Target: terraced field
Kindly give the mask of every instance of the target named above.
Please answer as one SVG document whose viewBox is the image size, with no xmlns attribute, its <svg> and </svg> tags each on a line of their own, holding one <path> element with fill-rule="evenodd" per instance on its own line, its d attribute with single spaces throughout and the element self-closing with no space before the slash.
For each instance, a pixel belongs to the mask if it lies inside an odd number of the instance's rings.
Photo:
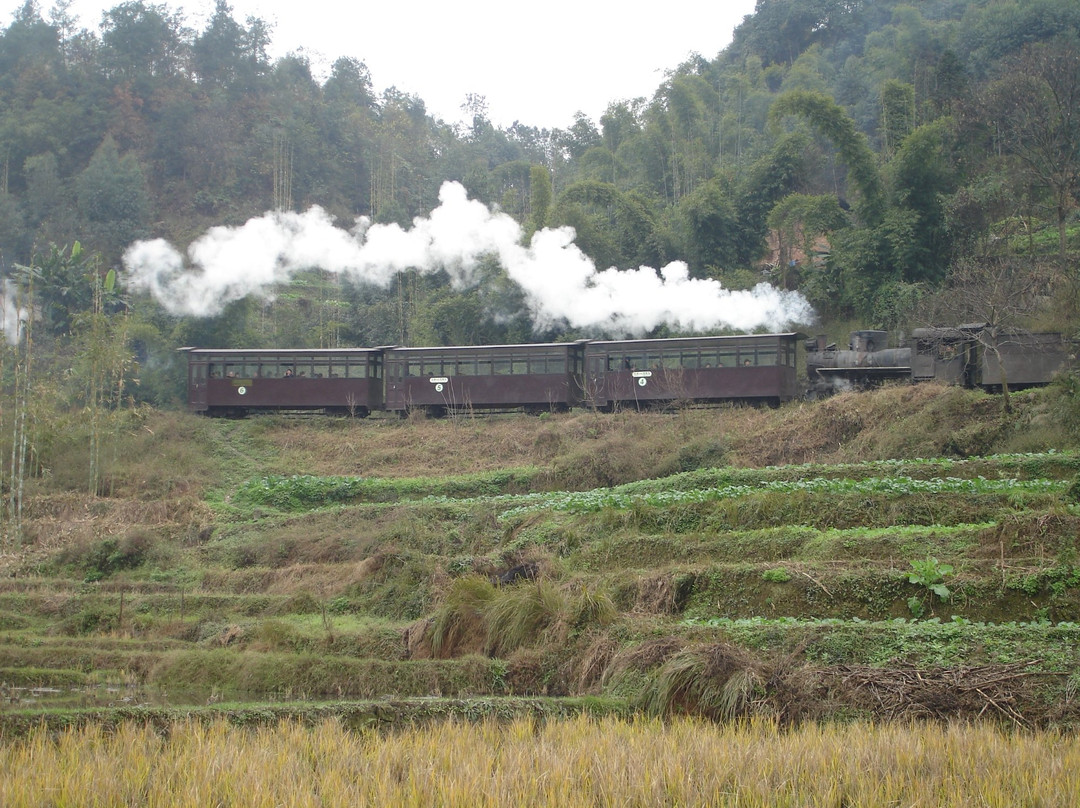
<svg viewBox="0 0 1080 808">
<path fill-rule="evenodd" d="M 180 419 L 136 429 L 115 473 L 115 496 L 90 498 L 44 486 L 33 493 L 26 538 L 6 550 L 0 588 L 0 724 L 17 733 L 43 720 L 58 725 L 129 718 L 170 721 L 185 713 L 231 715 L 239 722 L 338 715 L 351 727 L 431 717 L 592 712 L 774 717 L 785 723 L 813 718 L 990 716 L 1012 726 L 1074 726 L 1080 663 L 1079 454 L 1043 448 L 978 455 L 842 459 L 842 445 L 826 451 L 810 429 L 800 444 L 791 437 L 804 407 L 786 411 L 562 416 L 411 424 L 256 420 L 239 423 Z M 885 392 L 816 410 L 848 425 L 846 442 L 881 445 L 868 411 L 893 406 L 897 395 L 925 395 L 924 410 L 955 396 L 1007 447 L 993 401 L 967 392 Z M 768 442 L 764 435 L 784 436 L 797 463 L 752 465 L 747 447 Z M 171 469 L 144 460 L 169 446 Z M 1030 411 L 1010 423 L 1031 423 L 1041 402 L 1033 397 Z"/>
</svg>

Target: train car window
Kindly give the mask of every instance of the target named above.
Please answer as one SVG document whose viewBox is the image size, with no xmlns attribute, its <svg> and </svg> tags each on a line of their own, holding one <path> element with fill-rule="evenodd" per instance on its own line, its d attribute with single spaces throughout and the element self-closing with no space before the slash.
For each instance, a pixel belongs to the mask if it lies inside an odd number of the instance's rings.
<svg viewBox="0 0 1080 808">
<path fill-rule="evenodd" d="M 422 362 L 418 359 L 414 360 L 410 360 L 407 364 L 407 370 L 406 375 L 412 377 L 420 377 L 422 374 Z"/>
<path fill-rule="evenodd" d="M 221 371 L 219 366 L 211 362 L 208 366 L 208 374 L 210 378 L 219 378 L 221 375 Z"/>
<path fill-rule="evenodd" d="M 494 375 L 509 375 L 511 372 L 511 362 L 509 358 L 496 358 L 493 363 L 493 367 Z"/>
<path fill-rule="evenodd" d="M 662 354 L 661 361 L 662 366 L 666 369 L 677 369 L 681 367 L 680 362 L 680 354 L 667 352 L 669 353 Z"/>
<path fill-rule="evenodd" d="M 695 369 L 699 367 L 699 356 L 697 352 L 684 351 L 680 355 L 680 363 L 683 368 L 691 369 Z"/>
<path fill-rule="evenodd" d="M 329 367 L 329 378 L 342 378 L 350 376 L 359 377 L 364 374 L 366 369 L 364 365 L 357 365 L 350 368 L 346 360 L 334 360 Z"/>
<path fill-rule="evenodd" d="M 476 358 L 459 358 L 456 363 L 454 369 L 457 374 L 467 376 L 476 376 Z"/>
<path fill-rule="evenodd" d="M 552 374 L 561 374 L 567 372 L 566 361 L 566 357 L 561 356 L 547 358 L 547 373 Z"/>
<path fill-rule="evenodd" d="M 719 366 L 720 362 L 718 351 L 714 350 L 703 350 L 700 355 L 701 365 L 703 367 L 714 368 Z"/>
<path fill-rule="evenodd" d="M 718 367 L 735 367 L 737 364 L 737 352 L 733 350 L 720 350 L 717 357 L 718 363 Z"/>
<path fill-rule="evenodd" d="M 757 353 L 756 364 L 764 366 L 775 366 L 777 363 L 777 355 L 775 351 L 769 350 L 762 350 Z"/>
<path fill-rule="evenodd" d="M 313 376 L 315 378 L 328 378 L 330 371 L 329 365 L 325 363 L 315 363 L 312 368 Z"/>
<path fill-rule="evenodd" d="M 428 377 L 435 377 L 444 375 L 441 360 L 436 358 L 428 358 L 423 361 L 421 375 Z"/>
<path fill-rule="evenodd" d="M 525 375 L 529 373 L 528 362 L 525 358 L 514 358 L 512 361 L 512 366 L 511 373 L 515 375 Z"/>
<path fill-rule="evenodd" d="M 493 361 L 489 358 L 478 358 L 476 365 L 476 375 L 481 376 L 488 376 L 492 375 L 493 369 Z"/>
</svg>

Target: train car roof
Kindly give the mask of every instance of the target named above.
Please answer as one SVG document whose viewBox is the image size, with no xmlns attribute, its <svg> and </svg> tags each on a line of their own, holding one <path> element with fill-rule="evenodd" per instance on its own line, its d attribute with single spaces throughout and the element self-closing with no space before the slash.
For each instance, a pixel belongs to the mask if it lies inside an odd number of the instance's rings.
<svg viewBox="0 0 1080 808">
<path fill-rule="evenodd" d="M 652 339 L 648 338 L 621 340 L 597 340 L 588 342 L 587 347 L 597 346 L 630 345 L 656 345 L 695 342 L 700 341 L 731 341 L 764 340 L 783 338 L 792 338 L 805 339 L 806 335 L 800 332 L 784 332 L 780 333 L 750 334 L 676 337 Z"/>
<path fill-rule="evenodd" d="M 176 350 L 192 354 L 209 354 L 231 356 L 258 355 L 308 355 L 319 354 L 340 355 L 380 351 L 384 349 L 366 347 L 318 349 L 312 348 L 256 348 L 242 349 L 183 347 Z"/>
<path fill-rule="evenodd" d="M 583 340 L 571 342 L 521 343 L 472 345 L 411 347 L 397 346 L 390 346 L 385 350 L 397 353 L 444 352 L 474 351 L 485 350 L 505 350 L 564 349 L 582 345 L 589 341 Z"/>
<path fill-rule="evenodd" d="M 176 351 L 191 354 L 209 354 L 229 356 L 260 355 L 342 355 L 363 352 L 411 353 L 434 352 L 443 353 L 488 350 L 521 350 L 566 349 L 576 346 L 653 345 L 675 344 L 702 341 L 728 341 L 765 340 L 781 338 L 806 338 L 800 331 L 779 333 L 708 336 L 674 337 L 653 339 L 645 338 L 622 340 L 595 340 L 581 339 L 570 342 L 520 343 L 443 346 L 418 346 L 414 347 L 391 345 L 375 347 L 327 348 L 219 348 L 181 347 Z"/>
</svg>

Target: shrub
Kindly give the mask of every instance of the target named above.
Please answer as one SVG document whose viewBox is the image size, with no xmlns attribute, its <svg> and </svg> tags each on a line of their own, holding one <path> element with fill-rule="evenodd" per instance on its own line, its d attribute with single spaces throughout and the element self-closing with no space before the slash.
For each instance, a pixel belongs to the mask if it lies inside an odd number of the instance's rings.
<svg viewBox="0 0 1080 808">
<path fill-rule="evenodd" d="M 784 583 L 791 580 L 791 574 L 784 568 L 777 568 L 763 571 L 761 576 L 763 580 L 778 583 Z"/>
</svg>

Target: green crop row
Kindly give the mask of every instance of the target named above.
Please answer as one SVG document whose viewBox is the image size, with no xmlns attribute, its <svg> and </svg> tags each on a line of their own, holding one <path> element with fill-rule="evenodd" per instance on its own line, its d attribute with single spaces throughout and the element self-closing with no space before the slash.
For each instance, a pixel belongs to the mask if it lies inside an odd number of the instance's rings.
<svg viewBox="0 0 1080 808">
<path fill-rule="evenodd" d="M 538 510 L 548 509 L 576 513 L 594 512 L 604 509 L 624 509 L 637 506 L 668 506 L 709 502 L 742 497 L 764 492 L 823 494 L 837 496 L 854 494 L 867 495 L 899 496 L 913 494 L 985 494 L 1000 495 L 1053 494 L 1065 490 L 1067 482 L 1042 479 L 1030 480 L 991 480 L 981 477 L 969 479 L 951 477 L 922 480 L 909 477 L 881 477 L 864 479 L 824 478 L 770 481 L 755 485 L 731 485 L 685 490 L 672 490 L 635 494 L 609 489 L 599 489 L 583 492 L 561 492 L 535 498 L 530 502 L 504 512 L 503 517 L 515 516 Z"/>
<path fill-rule="evenodd" d="M 238 486 L 234 498 L 235 502 L 290 511 L 308 510 L 329 505 L 360 502 L 389 502 L 427 497 L 445 497 L 453 499 L 498 496 L 508 490 L 527 490 L 540 472 L 535 467 L 441 478 L 384 479 L 349 476 L 271 475 L 250 479 Z"/>
</svg>

